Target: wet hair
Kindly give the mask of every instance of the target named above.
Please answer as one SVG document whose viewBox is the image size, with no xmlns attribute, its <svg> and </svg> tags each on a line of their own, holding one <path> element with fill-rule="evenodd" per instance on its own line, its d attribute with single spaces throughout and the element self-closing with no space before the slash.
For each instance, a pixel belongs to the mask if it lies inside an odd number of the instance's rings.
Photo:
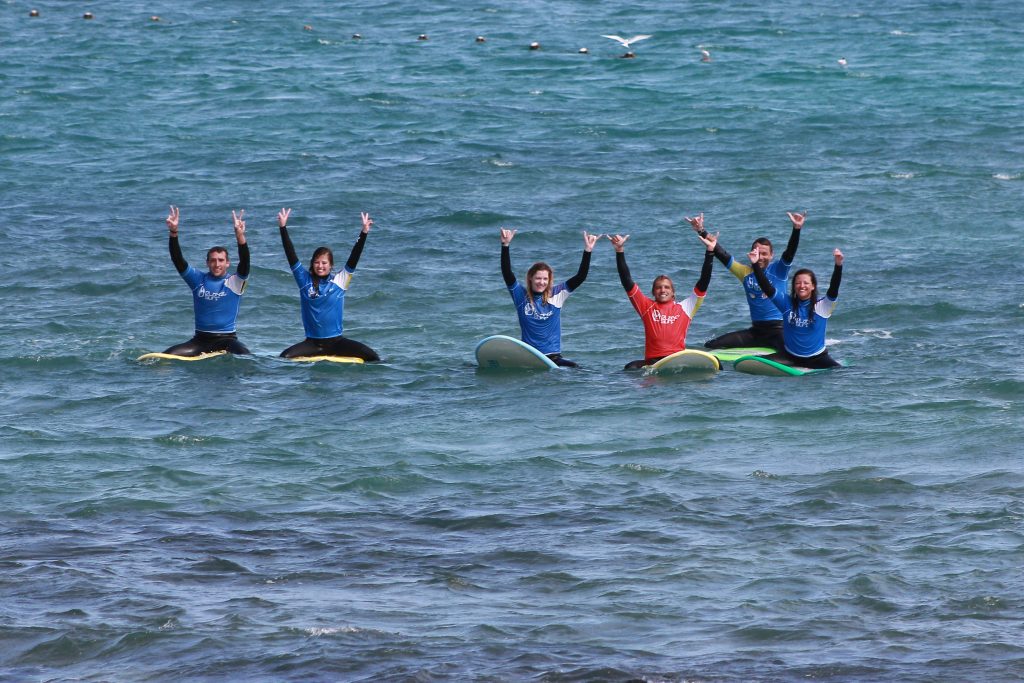
<svg viewBox="0 0 1024 683">
<path fill-rule="evenodd" d="M 652 284 L 652 288 L 651 292 L 653 296 L 655 288 L 660 281 L 666 280 L 672 288 L 674 293 L 674 284 L 671 279 L 671 278 L 664 274 L 661 274 L 654 278 Z"/>
<path fill-rule="evenodd" d="M 528 301 L 532 301 L 533 297 L 535 293 L 532 288 L 532 279 L 535 274 L 542 270 L 546 270 L 549 276 L 549 280 L 546 288 L 543 293 L 542 300 L 543 304 L 547 305 L 550 299 L 552 292 L 554 277 L 552 268 L 544 262 L 536 262 L 530 268 L 527 273 L 527 285 Z"/>
<path fill-rule="evenodd" d="M 766 245 L 773 254 L 774 251 L 773 246 L 770 240 L 766 237 L 759 237 L 752 242 L 751 251 L 755 250 L 758 245 Z"/>
<path fill-rule="evenodd" d="M 812 290 L 808 300 L 810 304 L 808 311 L 808 323 L 813 322 L 814 316 L 814 307 L 819 297 L 817 280 L 813 271 L 807 268 L 803 268 L 796 271 L 792 278 L 790 292 L 792 310 L 796 311 L 801 300 L 798 297 L 795 290 L 795 282 L 798 276 L 805 274 L 810 276 L 812 286 Z"/>
<path fill-rule="evenodd" d="M 215 253 L 224 253 L 226 258 L 231 259 L 226 248 L 222 246 L 214 246 L 209 249 L 207 253 L 207 261 Z"/>
<path fill-rule="evenodd" d="M 310 262 L 309 270 L 312 281 L 312 297 L 316 297 L 318 293 L 319 279 L 314 270 L 314 263 L 321 256 L 326 255 L 333 270 L 334 262 L 333 253 L 329 247 L 321 246 L 314 251 Z"/>
</svg>

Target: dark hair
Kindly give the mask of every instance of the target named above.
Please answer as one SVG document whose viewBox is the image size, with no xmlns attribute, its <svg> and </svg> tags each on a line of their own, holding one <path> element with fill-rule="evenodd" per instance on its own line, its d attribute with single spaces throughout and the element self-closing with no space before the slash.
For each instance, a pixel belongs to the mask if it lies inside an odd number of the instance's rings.
<svg viewBox="0 0 1024 683">
<path fill-rule="evenodd" d="M 808 320 L 809 324 L 813 322 L 814 316 L 814 308 L 818 298 L 818 286 L 816 277 L 813 271 L 803 267 L 794 273 L 791 282 L 790 293 L 792 310 L 796 311 L 800 302 L 795 291 L 795 281 L 797 277 L 803 274 L 809 275 L 812 283 L 812 290 L 809 299 Z"/>
<path fill-rule="evenodd" d="M 334 263 L 333 253 L 329 247 L 321 246 L 314 251 L 310 262 L 309 270 L 312 281 L 312 297 L 316 297 L 318 292 L 319 280 L 318 276 L 314 273 L 314 262 L 320 257 L 326 254 L 332 269 L 333 269 Z"/>
<path fill-rule="evenodd" d="M 751 250 L 756 249 L 759 244 L 768 246 L 770 251 L 773 253 L 774 252 L 772 242 L 766 237 L 759 237 L 752 242 Z"/>
<path fill-rule="evenodd" d="M 552 268 L 547 264 L 543 262 L 536 262 L 530 268 L 527 273 L 527 300 L 531 302 L 533 297 L 532 282 L 532 278 L 539 270 L 546 270 L 549 275 L 549 280 L 546 288 L 543 293 L 542 300 L 543 304 L 547 305 L 551 296 L 554 277 Z"/>
<path fill-rule="evenodd" d="M 209 249 L 207 253 L 207 261 L 210 257 L 213 253 L 223 252 L 228 259 L 230 258 L 228 252 L 226 248 L 222 246 L 214 246 Z"/>
</svg>

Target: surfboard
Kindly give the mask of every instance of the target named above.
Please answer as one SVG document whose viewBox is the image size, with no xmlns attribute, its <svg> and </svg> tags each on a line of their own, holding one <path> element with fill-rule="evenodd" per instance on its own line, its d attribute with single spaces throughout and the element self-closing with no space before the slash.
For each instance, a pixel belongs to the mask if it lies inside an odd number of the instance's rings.
<svg viewBox="0 0 1024 683">
<path fill-rule="evenodd" d="M 533 347 L 517 339 L 502 335 L 494 335 L 481 340 L 476 347 L 475 354 L 479 367 L 487 369 L 521 369 L 544 370 L 556 369 L 560 367 Z"/>
<path fill-rule="evenodd" d="M 294 362 L 307 362 L 311 363 L 318 362 L 327 362 L 345 364 L 362 364 L 365 362 L 363 358 L 340 356 L 320 355 L 321 356 L 296 357 L 287 359 Z"/>
<path fill-rule="evenodd" d="M 704 351 L 686 349 L 668 356 L 647 367 L 646 374 L 668 374 L 692 371 L 718 372 L 721 368 L 719 360 L 713 355 Z"/>
<path fill-rule="evenodd" d="M 775 349 L 767 347 L 730 347 L 732 348 L 712 349 L 708 349 L 707 352 L 713 355 L 722 362 L 733 362 L 744 356 L 758 356 L 767 355 L 775 352 Z"/>
<path fill-rule="evenodd" d="M 136 359 L 139 361 L 163 359 L 167 360 L 188 361 L 197 361 L 207 359 L 227 354 L 227 351 L 221 351 L 207 352 L 192 356 L 186 356 L 157 352 L 148 353 L 141 355 Z"/>
<path fill-rule="evenodd" d="M 790 366 L 759 356 L 744 356 L 734 361 L 734 370 L 748 374 L 770 376 L 800 376 L 825 372 L 835 368 L 826 368 L 814 369 Z"/>
</svg>

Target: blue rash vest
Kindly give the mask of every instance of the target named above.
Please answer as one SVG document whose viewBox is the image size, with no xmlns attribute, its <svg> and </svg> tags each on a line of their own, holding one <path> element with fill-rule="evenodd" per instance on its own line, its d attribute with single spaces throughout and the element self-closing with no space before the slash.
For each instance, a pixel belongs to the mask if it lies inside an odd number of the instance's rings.
<svg viewBox="0 0 1024 683">
<path fill-rule="evenodd" d="M 240 277 L 237 273 L 225 278 L 216 278 L 208 272 L 202 273 L 189 265 L 180 275 L 192 290 L 196 331 L 212 333 L 232 333 L 236 331 L 236 320 L 239 309 L 241 297 L 246 287 L 247 278 Z"/>
<path fill-rule="evenodd" d="M 560 344 L 561 332 L 560 321 L 561 309 L 571 293 L 566 283 L 560 283 L 553 288 L 548 304 L 544 305 L 542 294 L 535 294 L 532 298 L 528 298 L 526 288 L 518 281 L 508 287 L 515 305 L 521 329 L 522 340 L 545 354 L 561 353 Z"/>
<path fill-rule="evenodd" d="M 825 342 L 827 322 L 835 308 L 837 301 L 826 296 L 819 298 L 814 304 L 814 317 L 812 322 L 808 320 L 811 301 L 799 302 L 796 309 L 792 309 L 792 298 L 777 286 L 772 302 L 783 315 L 783 333 L 785 348 L 791 355 L 799 357 L 811 357 L 819 354 L 826 350 Z"/>
<path fill-rule="evenodd" d="M 291 268 L 300 292 L 301 315 L 306 337 L 314 339 L 322 339 L 342 336 L 343 326 L 344 298 L 351 281 L 353 273 L 347 266 L 339 272 L 320 279 L 315 290 L 310 272 L 300 263 L 296 261 Z"/>
<path fill-rule="evenodd" d="M 773 321 L 782 320 L 782 315 L 761 289 L 750 265 L 743 264 L 730 257 L 726 265 L 729 271 L 740 280 L 744 288 L 747 302 L 750 310 L 750 315 L 753 322 Z M 786 284 L 791 264 L 781 258 L 771 262 L 765 270 L 765 274 L 777 291 L 782 291 L 786 290 Z"/>
</svg>

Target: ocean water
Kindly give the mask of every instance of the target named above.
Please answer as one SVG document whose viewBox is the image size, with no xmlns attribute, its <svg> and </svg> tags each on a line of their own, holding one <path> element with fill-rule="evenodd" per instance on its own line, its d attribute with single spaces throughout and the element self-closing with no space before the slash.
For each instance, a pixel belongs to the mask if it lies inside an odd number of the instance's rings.
<svg viewBox="0 0 1024 683">
<path fill-rule="evenodd" d="M 318 3 L 300 0 L 275 8 L 240 2 L 39 3 L 2 1 L 0 18 L 0 681 L 1016 681 L 1024 678 L 1024 373 L 1021 369 L 1024 134 L 1024 6 L 1016 2 L 714 2 Z M 785 244 L 789 210 L 809 211 L 796 262 L 827 279 L 835 246 L 847 255 L 839 304 L 829 326 L 830 352 L 849 367 L 805 378 L 757 378 L 726 369 L 714 376 L 647 378 L 620 369 L 643 352 L 642 329 L 617 280 L 610 244 L 598 243 L 589 277 L 563 311 L 563 349 L 582 369 L 538 374 L 480 373 L 471 354 L 480 337 L 519 332 L 499 271 L 499 227 L 519 228 L 511 253 L 517 274 L 541 258 L 564 280 L 578 265 L 584 231 L 630 234 L 628 261 L 641 287 L 664 271 L 684 293 L 697 277 L 703 249 L 682 218 L 700 212 L 734 255 L 761 234 Z M 197 266 L 209 246 L 233 242 L 230 210 L 245 208 L 253 267 L 238 332 L 255 356 L 176 364 L 136 362 L 137 356 L 187 339 L 193 330 L 190 296 L 166 255 L 167 205 L 181 206 L 183 252 Z M 345 333 L 378 349 L 385 362 L 362 368 L 292 365 L 276 354 L 303 337 L 296 290 L 280 246 L 274 215 L 286 205 L 299 258 L 328 243 L 343 261 L 367 210 L 376 220 L 347 299 Z M 707 300 L 690 327 L 690 346 L 748 322 L 740 284 L 717 263 Z M 644 34 L 632 60 L 601 34 Z"/>
</svg>

